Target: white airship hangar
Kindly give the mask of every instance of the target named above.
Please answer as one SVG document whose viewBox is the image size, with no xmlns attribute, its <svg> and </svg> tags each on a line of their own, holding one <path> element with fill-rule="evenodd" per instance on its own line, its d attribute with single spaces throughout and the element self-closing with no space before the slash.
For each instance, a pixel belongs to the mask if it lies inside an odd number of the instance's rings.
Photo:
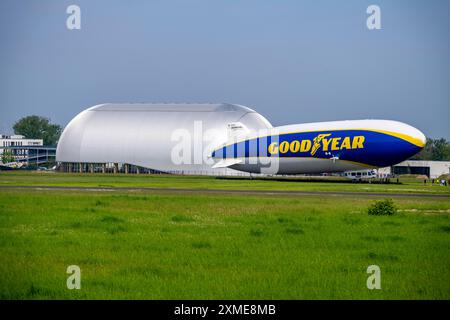
<svg viewBox="0 0 450 320">
<path fill-rule="evenodd" d="M 56 153 L 57 169 L 64 172 L 166 173 L 208 175 L 284 174 L 309 174 L 358 170 L 389 167 L 408 159 L 424 147 L 426 139 L 423 133 L 411 126 L 401 122 L 388 120 L 356 120 L 307 123 L 273 127 L 267 119 L 256 111 L 244 106 L 224 103 L 220 104 L 169 103 L 149 104 L 115 104 L 109 103 L 91 107 L 76 115 L 65 128 L 58 143 Z M 269 165 L 262 163 L 261 159 L 269 160 Z"/>
<path fill-rule="evenodd" d="M 81 112 L 65 128 L 58 143 L 56 154 L 56 160 L 61 171 L 70 172 L 109 172 L 142 173 L 153 172 L 195 174 L 229 174 L 237 171 L 227 168 L 212 168 L 213 161 L 207 157 L 212 152 L 211 148 L 227 141 L 230 130 L 229 124 L 239 123 L 252 133 L 262 129 L 273 128 L 268 120 L 250 108 L 232 104 L 218 104 L 162 103 L 160 104 L 104 104 L 95 106 Z M 177 146 L 185 144 L 185 150 L 177 150 Z"/>
</svg>

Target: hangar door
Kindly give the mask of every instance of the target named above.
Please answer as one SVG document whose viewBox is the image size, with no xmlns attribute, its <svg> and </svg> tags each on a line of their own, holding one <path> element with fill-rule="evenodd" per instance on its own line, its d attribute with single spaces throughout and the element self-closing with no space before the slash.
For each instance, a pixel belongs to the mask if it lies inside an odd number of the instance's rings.
<svg viewBox="0 0 450 320">
<path fill-rule="evenodd" d="M 393 173 L 397 175 L 407 174 L 420 175 L 425 175 L 429 177 L 430 177 L 430 167 L 418 166 L 394 166 L 393 169 Z"/>
</svg>

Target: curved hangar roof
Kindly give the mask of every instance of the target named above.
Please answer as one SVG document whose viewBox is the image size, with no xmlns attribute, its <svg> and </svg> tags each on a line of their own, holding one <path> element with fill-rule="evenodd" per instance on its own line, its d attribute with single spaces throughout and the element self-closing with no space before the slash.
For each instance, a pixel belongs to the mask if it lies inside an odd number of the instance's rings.
<svg viewBox="0 0 450 320">
<path fill-rule="evenodd" d="M 214 172 L 219 170 L 211 169 L 211 164 L 199 163 L 203 153 L 227 141 L 228 129 L 228 124 L 238 122 L 244 124 L 250 131 L 271 128 L 271 124 L 261 115 L 253 110 L 244 106 L 229 104 L 101 104 L 80 112 L 66 127 L 61 136 L 57 147 L 56 158 L 57 162 L 110 163 L 126 163 L 163 171 L 191 171 L 206 170 Z M 201 142 L 190 141 L 191 150 L 190 163 L 177 164 L 172 161 L 172 153 L 175 146 L 180 144 L 180 138 L 185 141 L 194 140 L 194 131 L 208 132 L 211 128 L 215 130 L 211 137 L 204 136 Z"/>
</svg>

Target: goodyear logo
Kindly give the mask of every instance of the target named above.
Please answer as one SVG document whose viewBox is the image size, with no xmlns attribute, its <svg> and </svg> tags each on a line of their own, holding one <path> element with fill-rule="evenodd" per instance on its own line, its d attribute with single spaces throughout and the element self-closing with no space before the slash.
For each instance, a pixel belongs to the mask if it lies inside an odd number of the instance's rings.
<svg viewBox="0 0 450 320">
<path fill-rule="evenodd" d="M 357 149 L 364 149 L 365 136 L 343 137 L 330 137 L 332 133 L 327 133 L 325 134 L 320 134 L 313 138 L 312 141 L 308 139 L 288 141 L 284 141 L 280 143 L 276 142 L 271 143 L 268 147 L 268 152 L 271 154 L 283 154 L 289 152 L 295 153 L 302 152 L 309 152 L 313 157 L 319 149 L 324 152 L 333 151 Z"/>
</svg>

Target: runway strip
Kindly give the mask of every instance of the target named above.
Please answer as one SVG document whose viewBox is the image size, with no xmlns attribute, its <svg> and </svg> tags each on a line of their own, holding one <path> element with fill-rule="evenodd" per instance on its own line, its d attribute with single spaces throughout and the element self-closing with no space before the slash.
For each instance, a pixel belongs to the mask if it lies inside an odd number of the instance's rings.
<svg viewBox="0 0 450 320">
<path fill-rule="evenodd" d="M 0 186 L 0 190 L 5 189 L 47 190 L 54 191 L 133 191 L 157 193 L 182 193 L 205 194 L 227 194 L 240 195 L 295 196 L 353 196 L 376 197 L 417 198 L 439 198 L 450 199 L 450 194 L 440 194 L 396 193 L 366 192 L 347 192 L 325 191 L 319 191 L 267 190 L 247 190 L 225 189 L 203 189 L 169 188 L 135 187 L 92 187 L 58 186 L 14 186 Z"/>
</svg>

